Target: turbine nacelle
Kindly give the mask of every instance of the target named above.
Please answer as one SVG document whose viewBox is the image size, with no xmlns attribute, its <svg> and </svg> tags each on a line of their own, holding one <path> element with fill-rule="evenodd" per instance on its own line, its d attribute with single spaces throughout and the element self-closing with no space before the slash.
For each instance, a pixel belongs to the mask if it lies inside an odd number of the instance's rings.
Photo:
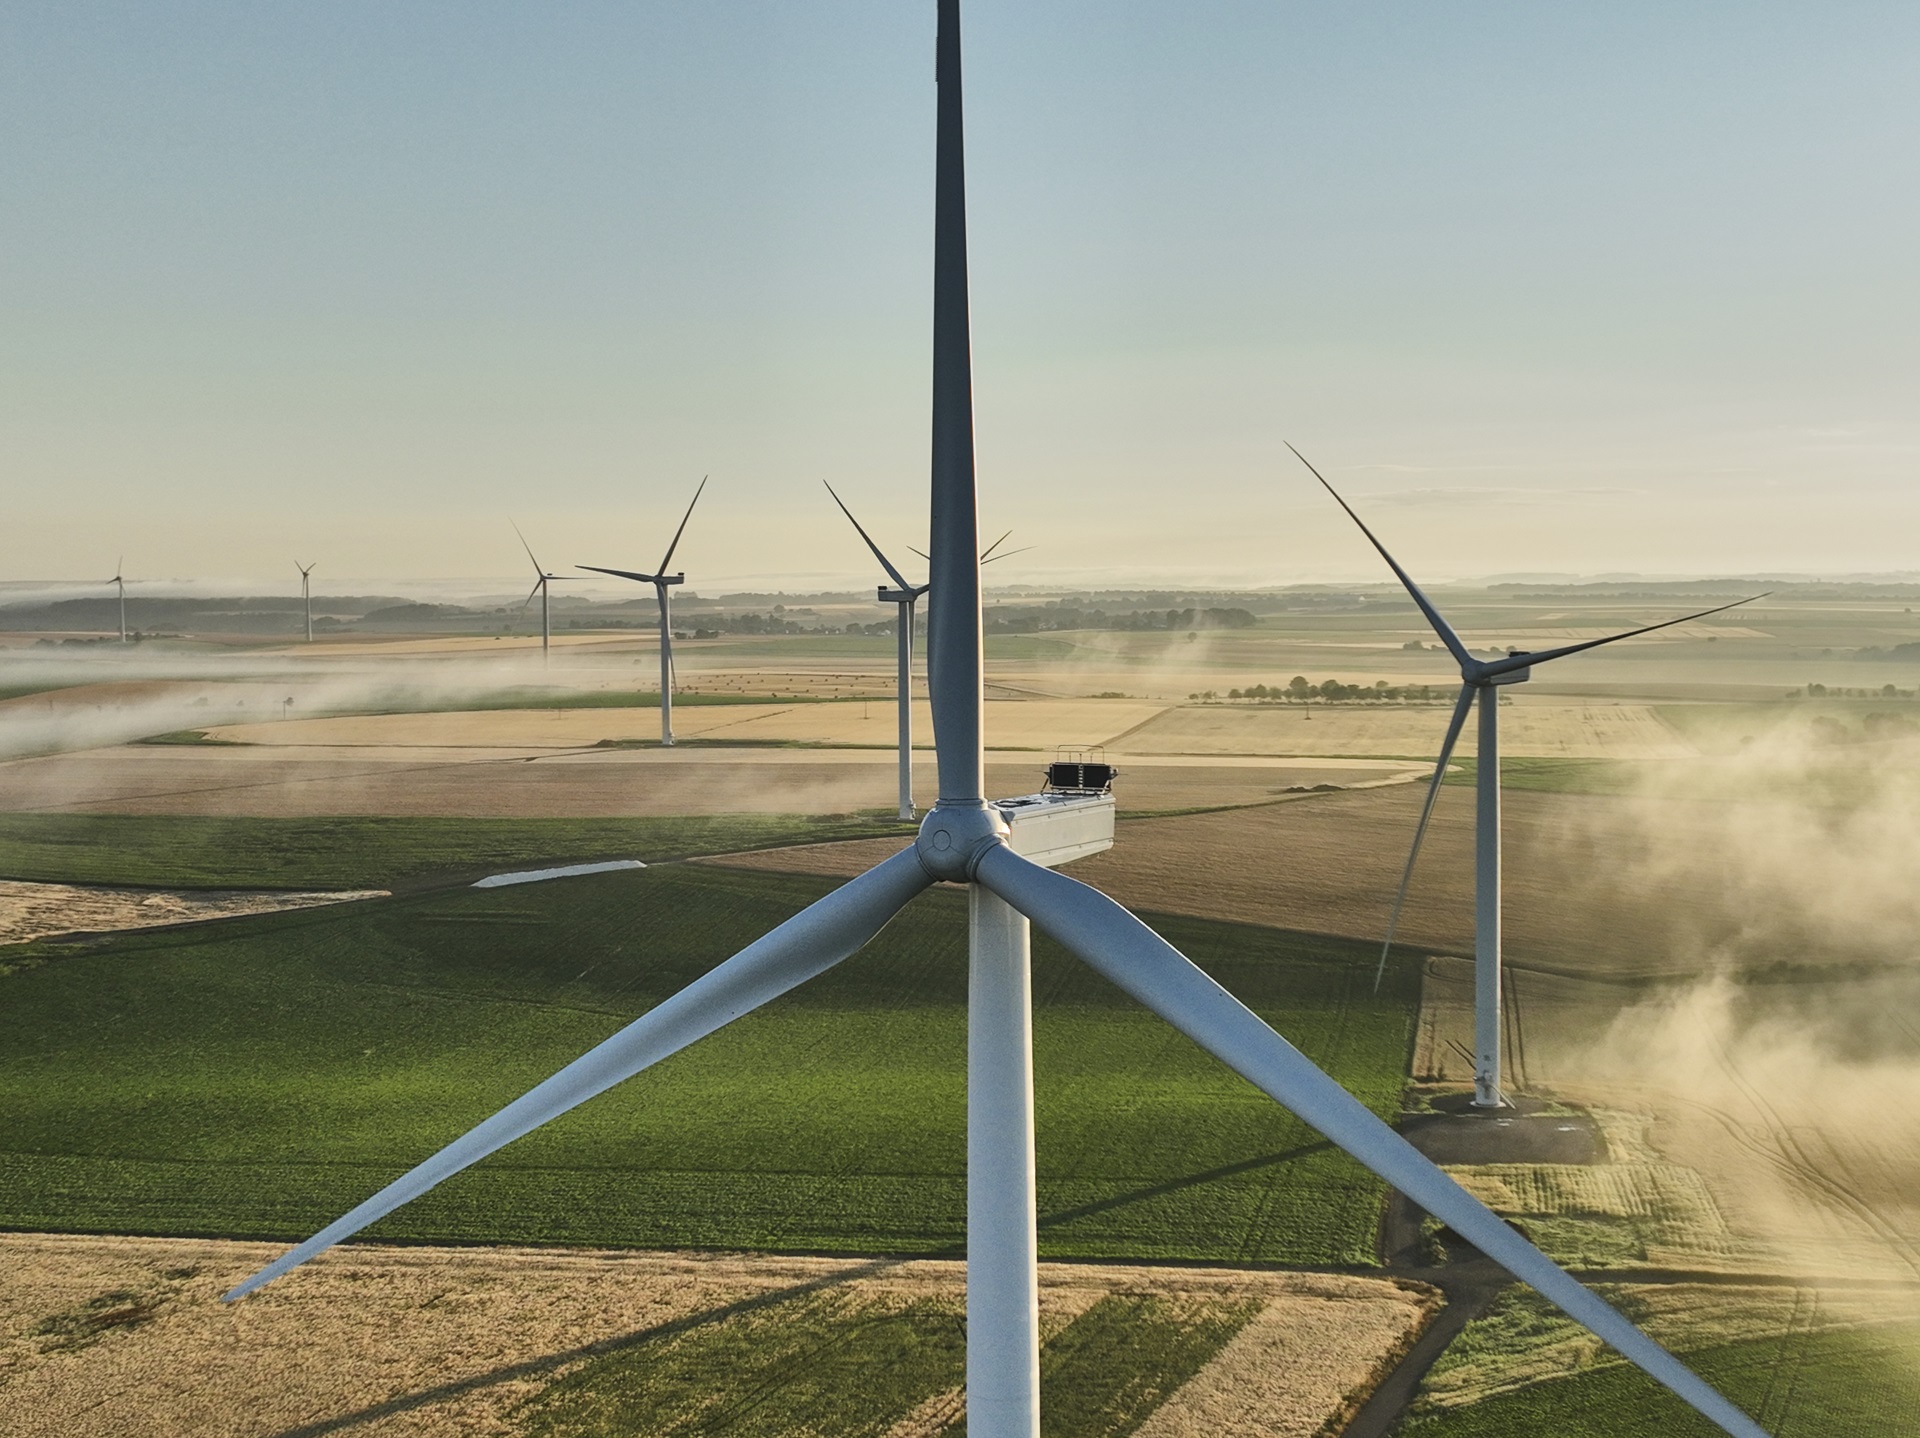
<svg viewBox="0 0 1920 1438">
<path fill-rule="evenodd" d="M 1470 684 L 1487 685 L 1506 685 L 1527 682 L 1531 677 L 1532 663 L 1516 668 L 1500 667 L 1509 661 L 1519 659 L 1531 660 L 1532 656 L 1525 651 L 1510 650 L 1506 661 L 1498 661 L 1494 664 L 1480 667 L 1486 677 L 1476 680 L 1463 671 L 1463 681 Z"/>
</svg>

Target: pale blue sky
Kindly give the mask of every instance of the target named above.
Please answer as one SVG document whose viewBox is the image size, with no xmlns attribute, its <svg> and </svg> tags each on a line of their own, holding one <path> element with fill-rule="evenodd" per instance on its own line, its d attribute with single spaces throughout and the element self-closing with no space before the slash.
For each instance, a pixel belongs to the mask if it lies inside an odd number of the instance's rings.
<svg viewBox="0 0 1920 1438">
<path fill-rule="evenodd" d="M 1348 487 L 1425 573 L 1920 569 L 1920 284 L 1920 10 L 1910 5 L 1048 3 L 972 0 L 967 11 L 976 352 L 984 521 L 1044 542 L 1001 577 L 1278 581 L 1373 572 L 1280 445 L 1290 437 Z M 700 473 L 715 479 L 684 552 L 695 587 L 869 577 L 818 482 L 829 476 L 887 538 L 916 543 L 924 524 L 933 10 L 931 3 L 11 3 L 0 18 L 0 410 L 14 511 L 0 533 L 0 578 L 94 573 L 125 550 L 130 575 L 274 575 L 296 551 L 329 577 L 512 574 L 511 513 L 553 564 L 649 562 Z"/>
</svg>

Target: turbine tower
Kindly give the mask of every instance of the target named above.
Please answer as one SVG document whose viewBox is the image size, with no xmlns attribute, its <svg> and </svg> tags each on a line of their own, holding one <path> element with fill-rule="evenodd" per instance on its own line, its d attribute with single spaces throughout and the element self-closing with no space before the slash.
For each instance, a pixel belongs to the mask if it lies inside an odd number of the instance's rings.
<svg viewBox="0 0 1920 1438">
<path fill-rule="evenodd" d="M 904 821 L 915 818 L 912 788 L 911 670 L 915 608 L 920 597 L 928 591 L 929 585 L 912 585 L 885 555 L 830 485 L 826 484 L 828 491 L 893 582 L 893 587 L 879 586 L 877 592 L 879 602 L 896 604 L 897 611 L 898 780 L 898 817 Z"/>
<path fill-rule="evenodd" d="M 930 669 L 940 795 L 912 845 L 818 901 L 659 1005 L 224 1295 L 237 1300 L 540 1125 L 824 971 L 863 946 L 910 900 L 941 880 L 969 885 L 967 1424 L 972 1438 L 1036 1438 L 1039 1432 L 1038 1333 L 1028 920 L 1066 948 L 1589 1328 L 1730 1435 L 1764 1438 L 1754 1422 L 1485 1207 L 1205 973 L 1113 900 L 1044 866 L 1111 843 L 1112 798 L 993 805 L 984 798 L 982 623 L 973 456 L 958 0 L 939 0 L 932 463 Z"/>
<path fill-rule="evenodd" d="M 693 510 L 704 490 L 707 479 L 704 475 L 677 530 L 655 573 L 650 574 L 592 566 L 575 566 L 590 571 L 652 584 L 655 590 L 659 614 L 659 639 L 661 738 L 663 746 L 673 746 L 672 707 L 674 672 L 671 651 L 672 640 L 670 586 L 683 584 L 685 575 L 666 572 Z"/>
<path fill-rule="evenodd" d="M 303 602 L 305 613 L 305 641 L 309 643 L 313 642 L 313 630 L 310 593 L 310 574 L 317 565 L 317 561 L 313 564 L 303 565 L 296 559 L 296 566 L 302 578 Z"/>
<path fill-rule="evenodd" d="M 557 575 L 546 571 L 534 555 L 524 535 L 518 529 L 517 523 L 510 521 L 533 566 L 536 577 L 536 582 L 522 606 L 523 612 L 537 593 L 542 603 L 542 652 L 543 664 L 549 663 L 550 655 L 550 619 L 549 586 L 551 582 L 565 582 L 574 577 Z"/>
<path fill-rule="evenodd" d="M 1549 661 L 1716 614 L 1766 596 L 1756 595 L 1692 614 L 1600 638 L 1533 653 L 1512 650 L 1506 657 L 1488 661 L 1475 659 L 1445 619 L 1347 502 L 1302 454 L 1288 446 L 1348 514 L 1398 578 L 1460 668 L 1462 688 L 1446 732 L 1391 913 L 1376 979 L 1376 988 L 1387 959 L 1415 865 L 1446 768 L 1469 711 L 1478 702 L 1475 841 L 1475 1107 L 1495 1110 L 1507 1103 L 1502 1086 L 1501 785 L 1498 728 L 1499 688 L 1529 680 L 1533 667 Z"/>
<path fill-rule="evenodd" d="M 124 646 L 129 640 L 126 618 L 124 568 L 124 555 L 116 562 L 116 574 L 103 582 L 115 585 L 117 589 L 118 603 L 119 641 Z"/>
</svg>

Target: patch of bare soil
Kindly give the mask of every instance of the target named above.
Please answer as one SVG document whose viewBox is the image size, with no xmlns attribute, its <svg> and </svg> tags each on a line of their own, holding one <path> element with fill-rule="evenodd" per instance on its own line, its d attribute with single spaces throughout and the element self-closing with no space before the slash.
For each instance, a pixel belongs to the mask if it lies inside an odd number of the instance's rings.
<svg viewBox="0 0 1920 1438">
<path fill-rule="evenodd" d="M 23 1234 L 0 1237 L 0 1433 L 10 1438 L 117 1438 L 172 1433 L 299 1438 L 324 1434 L 510 1434 L 515 1409 L 547 1383 L 589 1357 L 666 1325 L 718 1321 L 754 1302 L 842 1285 L 880 1290 L 960 1293 L 960 1263 L 510 1249 L 344 1248 L 234 1306 L 218 1302 L 220 1292 L 279 1251 L 272 1244 Z M 1261 1315 L 1155 1417 L 1154 1434 L 1313 1433 L 1390 1359 L 1426 1317 L 1434 1295 L 1416 1286 L 1350 1276 L 1082 1265 L 1042 1265 L 1042 1325 L 1057 1325 L 1111 1291 L 1256 1297 Z M 943 1395 L 923 1420 L 953 1416 L 958 1395 Z"/>
<path fill-rule="evenodd" d="M 1295 802 L 1122 822 L 1112 850 L 1074 863 L 1066 871 L 1133 907 L 1376 941 L 1384 931 L 1421 802 L 1418 785 L 1400 785 L 1310 796 Z M 1631 886 L 1616 877 L 1615 857 L 1640 851 L 1634 810 L 1612 798 L 1517 792 L 1506 797 L 1506 945 L 1509 961 L 1587 976 L 1628 979 L 1687 970 L 1698 961 L 1698 934 L 1740 924 L 1733 899 L 1680 876 L 1639 875 Z M 1449 789 L 1442 794 L 1402 918 L 1396 952 L 1405 963 L 1427 953 L 1469 954 L 1472 950 L 1472 826 L 1470 794 Z M 882 850 L 837 845 L 832 850 L 789 850 L 755 864 L 836 875 L 858 873 Z M 1133 791 L 1133 771 L 1121 781 Z"/>
<path fill-rule="evenodd" d="M 106 932 L 309 907 L 386 896 L 386 890 L 282 892 L 236 891 L 180 891 L 39 883 L 0 879 L 0 944 L 12 944 L 60 934 Z"/>
</svg>

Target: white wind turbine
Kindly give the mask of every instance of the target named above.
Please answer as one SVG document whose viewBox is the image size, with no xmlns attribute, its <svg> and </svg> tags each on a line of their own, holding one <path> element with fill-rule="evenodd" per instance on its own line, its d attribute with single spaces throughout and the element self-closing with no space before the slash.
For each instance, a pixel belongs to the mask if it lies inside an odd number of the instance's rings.
<svg viewBox="0 0 1920 1438">
<path fill-rule="evenodd" d="M 578 565 L 574 567 L 654 585 L 659 615 L 659 647 L 661 730 L 663 746 L 673 746 L 672 709 L 674 673 L 671 649 L 672 637 L 670 587 L 684 583 L 684 573 L 670 575 L 666 572 L 693 510 L 704 490 L 707 479 L 704 475 L 656 572 L 649 574 L 602 567 Z"/>
<path fill-rule="evenodd" d="M 893 582 L 893 587 L 879 586 L 877 593 L 879 602 L 896 604 L 897 613 L 898 793 L 898 817 L 904 821 L 915 818 L 912 787 L 911 667 L 916 604 L 930 586 L 911 584 L 885 555 L 829 484 L 828 491 Z"/>
<path fill-rule="evenodd" d="M 310 593 L 310 574 L 317 565 L 317 561 L 313 564 L 303 565 L 296 559 L 296 566 L 302 578 L 303 602 L 305 613 L 305 641 L 311 643 L 313 639 L 313 629 Z"/>
<path fill-rule="evenodd" d="M 128 632 L 126 619 L 124 565 L 124 555 L 117 561 L 115 576 L 101 582 L 113 584 L 117 588 L 119 620 L 119 642 L 123 645 L 128 643 Z"/>
<path fill-rule="evenodd" d="M 913 845 L 823 898 L 662 1003 L 229 1292 L 237 1300 L 515 1139 L 824 971 L 862 947 L 910 900 L 941 880 L 969 885 L 967 1422 L 972 1438 L 1038 1438 L 1039 1376 L 1028 921 L 1236 1071 L 1602 1338 L 1730 1435 L 1764 1438 L 1763 1429 L 1492 1213 L 1206 974 L 1113 900 L 1022 855 L 1023 848 L 1054 860 L 1104 845 L 1057 841 L 1088 833 L 1087 819 L 1103 817 L 1111 836 L 1111 799 L 1070 801 L 1029 829 L 1030 800 L 994 806 L 984 798 L 982 629 L 972 427 L 958 0 L 939 0 L 932 459 L 930 656 L 940 796 Z"/>
<path fill-rule="evenodd" d="M 1376 980 L 1383 972 L 1416 862 L 1446 769 L 1470 708 L 1478 701 L 1475 843 L 1475 1107 L 1494 1109 L 1506 1104 L 1502 1083 L 1501 789 L 1498 725 L 1499 687 L 1528 681 L 1535 665 L 1716 614 L 1766 596 L 1756 595 L 1685 616 L 1600 638 L 1531 653 L 1516 651 L 1492 661 L 1476 659 L 1427 597 L 1345 500 L 1304 456 L 1288 446 L 1348 514 L 1398 578 L 1460 668 L 1462 688 L 1443 741 L 1390 916 Z"/>
<path fill-rule="evenodd" d="M 550 615 L 549 586 L 551 582 L 567 582 L 573 576 L 559 576 L 544 570 L 517 524 L 509 520 L 533 565 L 536 576 L 536 582 L 522 606 L 523 612 L 537 593 L 542 603 L 542 651 L 543 665 L 550 660 Z"/>
<path fill-rule="evenodd" d="M 911 665 L 915 607 L 919 598 L 929 590 L 929 584 L 912 585 L 888 559 L 830 485 L 823 481 L 831 496 L 894 583 L 894 587 L 878 586 L 877 600 L 897 605 L 897 682 L 899 774 L 899 819 L 910 820 L 915 817 L 912 795 L 911 758 L 912 733 L 911 716 Z M 1010 529 L 979 555 L 981 564 L 995 562 L 1029 550 L 1032 546 L 1003 551 L 999 548 L 1013 534 Z M 923 552 L 912 548 L 914 554 L 927 558 Z"/>
</svg>

